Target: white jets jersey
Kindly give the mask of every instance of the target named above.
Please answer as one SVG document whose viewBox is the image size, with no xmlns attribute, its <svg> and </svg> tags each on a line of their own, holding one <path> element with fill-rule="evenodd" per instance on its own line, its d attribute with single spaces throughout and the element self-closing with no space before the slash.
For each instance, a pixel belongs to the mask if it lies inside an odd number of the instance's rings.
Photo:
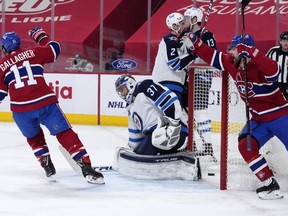
<svg viewBox="0 0 288 216">
<path fill-rule="evenodd" d="M 128 112 L 128 119 L 129 141 L 129 145 L 133 150 L 144 138 L 145 134 L 150 134 L 154 131 L 157 126 L 157 121 L 159 116 L 166 116 L 170 117 L 174 119 L 182 119 L 182 109 L 179 101 L 176 95 L 172 91 L 161 85 L 153 82 L 152 80 L 145 80 L 138 83 L 135 92 L 136 92 L 136 96 L 133 102 L 129 105 L 126 108 Z M 188 134 L 187 125 L 181 121 L 182 126 L 182 130 Z"/>
<path fill-rule="evenodd" d="M 152 78 L 154 82 L 158 82 L 167 87 L 173 91 L 182 92 L 186 77 L 187 69 L 190 64 L 196 58 L 195 54 L 190 54 L 185 50 L 180 49 L 182 44 L 179 43 L 177 37 L 171 33 L 169 33 L 162 39 L 159 45 L 157 55 L 155 61 L 154 67 L 152 73 Z"/>
</svg>

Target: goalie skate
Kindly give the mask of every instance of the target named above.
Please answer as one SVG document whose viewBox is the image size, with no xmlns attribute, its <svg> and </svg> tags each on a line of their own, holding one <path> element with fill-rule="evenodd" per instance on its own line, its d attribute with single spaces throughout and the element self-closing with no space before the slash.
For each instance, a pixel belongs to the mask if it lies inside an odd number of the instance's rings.
<svg viewBox="0 0 288 216">
<path fill-rule="evenodd" d="M 263 186 L 257 189 L 256 192 L 257 193 L 259 198 L 263 200 L 267 200 L 280 199 L 285 197 L 280 193 L 280 188 L 276 180 L 272 176 L 272 178 L 267 179 Z"/>
</svg>

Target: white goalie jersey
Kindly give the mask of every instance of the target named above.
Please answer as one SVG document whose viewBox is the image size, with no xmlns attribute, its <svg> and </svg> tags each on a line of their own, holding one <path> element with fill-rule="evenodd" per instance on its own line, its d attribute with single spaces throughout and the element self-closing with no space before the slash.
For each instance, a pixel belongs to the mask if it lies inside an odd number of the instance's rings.
<svg viewBox="0 0 288 216">
<path fill-rule="evenodd" d="M 181 125 L 181 130 L 188 131 L 184 120 L 182 116 L 182 109 L 179 101 L 176 95 L 171 91 L 167 88 L 159 84 L 155 83 L 151 80 L 145 80 L 138 83 L 136 87 L 135 93 L 136 95 L 134 101 L 130 105 L 126 107 L 128 114 L 129 146 L 133 149 L 144 139 L 145 134 L 150 134 L 154 131 L 157 126 L 157 120 L 159 116 L 167 116 L 174 119 L 180 119 Z"/>
</svg>

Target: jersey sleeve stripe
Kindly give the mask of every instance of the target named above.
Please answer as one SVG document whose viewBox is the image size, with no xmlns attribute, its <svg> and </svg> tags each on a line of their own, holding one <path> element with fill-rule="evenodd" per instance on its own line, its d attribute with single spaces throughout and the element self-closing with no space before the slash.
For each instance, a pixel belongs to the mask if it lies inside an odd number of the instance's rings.
<svg viewBox="0 0 288 216">
<path fill-rule="evenodd" d="M 221 57 L 222 59 L 222 54 L 219 52 L 215 50 L 213 54 L 213 57 L 212 57 L 210 65 L 211 65 L 216 68 L 222 70 L 224 70 L 223 63 L 222 65 L 222 61 Z"/>
<path fill-rule="evenodd" d="M 129 133 L 140 133 L 140 130 L 132 129 L 130 128 L 128 129 Z"/>
<path fill-rule="evenodd" d="M 155 105 L 158 106 L 159 106 L 159 105 L 167 96 L 168 95 L 172 92 L 170 91 L 171 90 L 167 91 L 160 95 L 160 97 L 155 101 Z"/>
<path fill-rule="evenodd" d="M 60 53 L 61 49 L 61 47 L 59 43 L 55 41 L 50 41 L 47 45 L 51 46 L 53 54 L 54 54 L 54 60 L 55 62 L 58 57 Z"/>
<path fill-rule="evenodd" d="M 269 82 L 273 82 L 277 81 L 281 71 L 280 65 L 278 63 L 278 69 L 276 73 L 274 75 L 270 76 L 265 76 L 266 80 Z"/>
<path fill-rule="evenodd" d="M 163 111 L 164 111 L 170 107 L 174 102 L 178 100 L 178 97 L 176 96 L 172 98 L 166 103 L 167 104 L 159 108 Z"/>
</svg>

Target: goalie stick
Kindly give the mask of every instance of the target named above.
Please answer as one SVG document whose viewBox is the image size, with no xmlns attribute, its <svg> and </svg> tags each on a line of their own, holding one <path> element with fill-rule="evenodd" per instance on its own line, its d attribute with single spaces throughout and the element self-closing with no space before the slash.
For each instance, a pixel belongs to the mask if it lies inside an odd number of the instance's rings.
<svg viewBox="0 0 288 216">
<path fill-rule="evenodd" d="M 58 147 L 60 151 L 69 164 L 71 166 L 75 173 L 80 174 L 82 175 L 82 171 L 81 169 L 76 162 L 76 161 L 71 158 L 71 156 L 63 146 L 59 145 L 59 147 Z M 97 166 L 93 167 L 94 170 L 103 172 L 108 171 L 113 171 L 115 170 L 112 165 L 108 165 L 106 166 Z"/>
<path fill-rule="evenodd" d="M 244 76 L 245 94 L 245 107 L 247 131 L 247 143 L 248 151 L 251 151 L 251 137 L 250 118 L 249 108 L 248 91 L 248 79 L 247 64 L 246 59 L 243 58 L 242 60 L 244 61 Z M 242 26 L 242 41 L 245 45 L 245 22 L 244 13 L 245 7 L 249 4 L 251 0 L 242 0 L 241 5 Z"/>
</svg>

